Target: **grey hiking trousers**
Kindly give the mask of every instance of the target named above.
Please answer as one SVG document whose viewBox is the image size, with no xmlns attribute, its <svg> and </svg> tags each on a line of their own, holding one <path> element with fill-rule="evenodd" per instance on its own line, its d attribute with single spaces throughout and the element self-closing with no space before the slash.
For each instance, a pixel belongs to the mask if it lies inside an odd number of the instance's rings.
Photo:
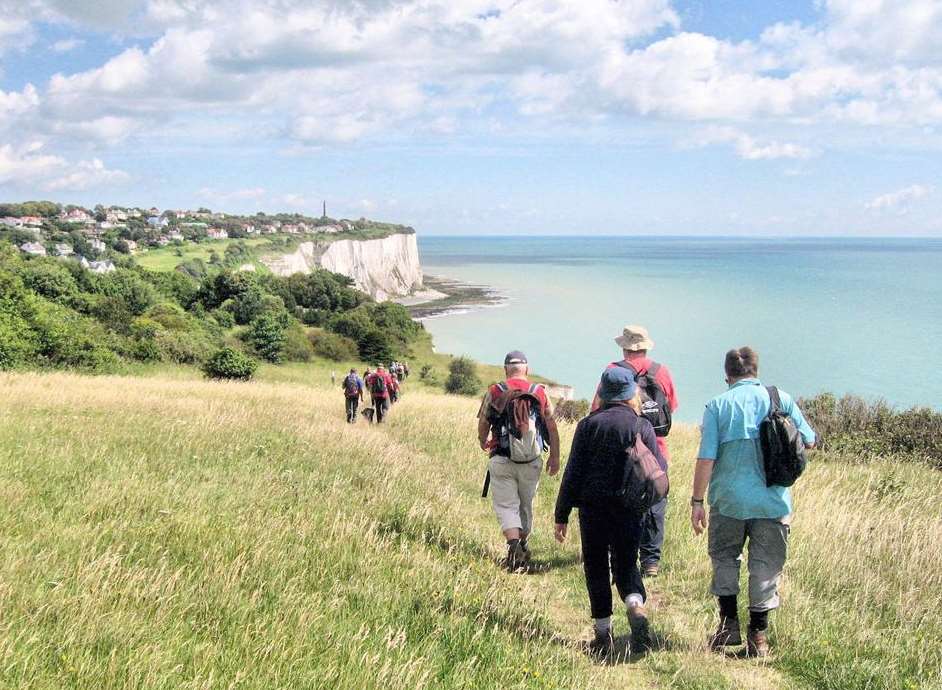
<svg viewBox="0 0 942 690">
<path fill-rule="evenodd" d="M 713 568 L 711 592 L 717 596 L 739 595 L 739 572 L 743 549 L 748 540 L 749 609 L 755 611 L 773 610 L 779 606 L 778 586 L 786 558 L 789 525 L 778 519 L 756 519 L 742 520 L 726 517 L 711 508 L 709 519 L 708 536 L 708 549 Z"/>
</svg>

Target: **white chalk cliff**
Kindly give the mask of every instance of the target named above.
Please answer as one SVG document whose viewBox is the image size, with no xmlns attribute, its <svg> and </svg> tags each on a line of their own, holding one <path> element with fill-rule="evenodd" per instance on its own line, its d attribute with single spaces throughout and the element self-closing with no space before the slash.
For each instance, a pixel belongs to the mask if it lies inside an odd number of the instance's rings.
<svg viewBox="0 0 942 690">
<path fill-rule="evenodd" d="M 317 268 L 323 268 L 352 278 L 357 288 L 379 300 L 408 295 L 422 288 L 422 275 L 415 234 L 394 234 L 382 239 L 366 240 L 340 240 L 325 244 L 310 242 L 302 242 L 294 253 L 276 257 L 263 258 L 262 262 L 275 274 L 285 276 L 300 272 L 307 273 Z"/>
</svg>

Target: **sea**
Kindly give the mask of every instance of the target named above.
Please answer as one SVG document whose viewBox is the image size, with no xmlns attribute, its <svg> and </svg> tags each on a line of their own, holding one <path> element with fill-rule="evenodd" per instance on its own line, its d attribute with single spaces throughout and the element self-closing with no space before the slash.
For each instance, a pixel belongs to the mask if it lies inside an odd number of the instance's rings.
<svg viewBox="0 0 942 690">
<path fill-rule="evenodd" d="M 425 273 L 492 288 L 503 298 L 497 305 L 459 310 L 424 320 L 438 351 L 466 355 L 483 362 L 500 363 L 507 350 L 525 351 L 533 371 L 575 388 L 576 397 L 591 398 L 605 364 L 621 357 L 614 339 L 626 324 L 646 325 L 656 345 L 649 355 L 672 370 L 681 404 L 674 419 L 699 422 L 705 402 L 725 390 L 723 360 L 728 349 L 749 344 L 759 353 L 761 380 L 800 397 L 826 392 L 885 400 L 896 407 L 927 406 L 942 410 L 942 239 L 822 239 L 645 237 L 419 236 L 420 257 Z"/>
</svg>

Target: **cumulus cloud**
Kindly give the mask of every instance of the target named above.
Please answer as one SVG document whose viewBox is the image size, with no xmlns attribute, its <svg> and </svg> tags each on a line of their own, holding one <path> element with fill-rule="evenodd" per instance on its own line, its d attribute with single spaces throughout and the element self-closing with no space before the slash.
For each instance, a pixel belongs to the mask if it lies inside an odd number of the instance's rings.
<svg viewBox="0 0 942 690">
<path fill-rule="evenodd" d="M 881 195 L 875 197 L 866 203 L 866 209 L 873 211 L 894 211 L 903 213 L 907 212 L 913 203 L 922 199 L 929 195 L 931 191 L 930 187 L 920 184 L 913 184 L 913 185 Z"/>
<path fill-rule="evenodd" d="M 793 159 L 803 159 L 811 156 L 812 152 L 809 148 L 793 143 L 774 141 L 761 141 L 741 131 L 727 127 L 712 127 L 704 131 L 696 143 L 699 147 L 719 143 L 731 143 L 739 157 L 748 160 Z"/>
<path fill-rule="evenodd" d="M 531 122 L 560 122 L 576 132 L 588 123 L 620 124 L 640 119 L 710 123 L 739 156 L 748 160 L 809 157 L 809 147 L 742 132 L 772 123 L 800 127 L 828 124 L 918 126 L 937 124 L 942 118 L 942 12 L 935 0 L 822 0 L 818 22 L 774 24 L 753 40 L 732 41 L 684 30 L 669 0 L 366 0 L 106 0 L 100 3 L 76 3 L 63 0 L 22 0 L 35 16 L 91 27 L 153 35 L 92 69 L 50 78 L 29 134 L 81 138 L 94 143 L 120 142 L 139 133 L 172 127 L 176 139 L 199 117 L 216 117 L 221 132 L 234 122 L 255 121 L 260 136 L 290 139 L 301 148 L 348 144 L 370 138 L 459 133 L 479 122 L 528 131 Z M 0 46 L 6 23 L 22 32 L 27 14 L 19 10 L 0 20 Z"/>
<path fill-rule="evenodd" d="M 0 146 L 0 185 L 39 187 L 47 191 L 79 191 L 107 186 L 127 181 L 130 177 L 125 171 L 108 169 L 100 159 L 96 159 L 71 162 L 61 156 L 43 153 L 43 146 L 41 142 L 32 142 L 19 147 L 7 144 Z"/>
</svg>

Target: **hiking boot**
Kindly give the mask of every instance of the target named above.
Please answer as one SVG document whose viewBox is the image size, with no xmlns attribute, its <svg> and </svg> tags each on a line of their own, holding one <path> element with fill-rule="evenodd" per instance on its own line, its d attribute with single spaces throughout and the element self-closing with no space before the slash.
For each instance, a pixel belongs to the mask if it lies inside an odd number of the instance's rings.
<svg viewBox="0 0 942 690">
<path fill-rule="evenodd" d="M 611 627 L 603 632 L 595 631 L 594 639 L 588 643 L 587 649 L 589 654 L 597 658 L 604 658 L 610 656 L 614 651 L 614 640 Z"/>
<path fill-rule="evenodd" d="M 655 562 L 643 564 L 642 576 L 646 578 L 657 578 L 659 571 L 659 564 Z"/>
<path fill-rule="evenodd" d="M 648 619 L 644 605 L 628 606 L 628 618 L 631 631 L 630 646 L 631 652 L 642 652 L 646 651 L 650 648 L 651 644 Z"/>
<path fill-rule="evenodd" d="M 742 640 L 740 627 L 738 619 L 725 617 L 721 616 L 717 630 L 710 638 L 709 644 L 711 651 L 720 651 L 723 647 L 730 646 L 737 646 L 742 644 Z"/>
<path fill-rule="evenodd" d="M 523 554 L 522 560 L 520 564 L 521 567 L 528 567 L 531 559 L 531 552 L 528 547 L 528 543 L 525 541 L 521 541 L 520 544 Z"/>
<path fill-rule="evenodd" d="M 514 572 L 525 565 L 526 553 L 520 543 L 521 542 L 515 540 L 514 542 L 508 544 L 508 553 L 505 562 L 505 566 L 509 572 Z"/>
<path fill-rule="evenodd" d="M 766 630 L 754 630 L 749 628 L 747 635 L 746 655 L 750 657 L 763 658 L 768 657 L 770 653 L 770 649 Z"/>
</svg>

